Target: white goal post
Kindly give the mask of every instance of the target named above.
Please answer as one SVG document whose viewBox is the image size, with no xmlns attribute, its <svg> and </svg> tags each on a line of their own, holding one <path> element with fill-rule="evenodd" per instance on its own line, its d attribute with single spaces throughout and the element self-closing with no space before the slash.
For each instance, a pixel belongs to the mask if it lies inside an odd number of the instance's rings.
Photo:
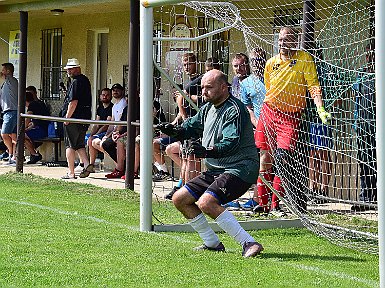
<svg viewBox="0 0 385 288">
<path fill-rule="evenodd" d="M 378 163 L 377 166 L 378 204 L 378 230 L 379 252 L 379 263 L 380 283 L 380 287 L 385 287 L 385 206 L 385 153 L 381 153 L 385 148 L 385 125 L 382 124 L 385 123 L 385 45 L 384 47 L 385 39 L 385 5 L 384 1 L 376 1 L 375 6 L 375 40 L 376 38 L 375 48 L 377 56 L 375 61 L 376 81 L 376 99 L 377 103 L 376 112 L 376 123 L 382 123 L 376 126 L 377 159 Z"/>
<path fill-rule="evenodd" d="M 141 155 L 140 160 L 141 173 L 140 184 L 140 231 L 152 231 L 152 157 L 153 153 L 152 140 L 153 136 L 152 103 L 153 87 L 152 83 L 153 79 L 152 71 L 153 55 L 153 8 L 146 8 L 142 5 L 140 5 L 140 76 L 140 133 L 141 137 L 140 146 Z"/>
</svg>

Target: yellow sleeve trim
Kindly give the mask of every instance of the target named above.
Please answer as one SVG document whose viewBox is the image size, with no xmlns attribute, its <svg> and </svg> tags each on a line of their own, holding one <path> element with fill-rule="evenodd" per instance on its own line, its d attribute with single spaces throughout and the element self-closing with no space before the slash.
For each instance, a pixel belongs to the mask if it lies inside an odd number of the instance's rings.
<svg viewBox="0 0 385 288">
<path fill-rule="evenodd" d="M 313 86 L 309 88 L 309 93 L 310 91 L 311 96 L 313 99 L 318 96 L 322 96 L 321 89 L 321 87 L 317 86 Z"/>
</svg>

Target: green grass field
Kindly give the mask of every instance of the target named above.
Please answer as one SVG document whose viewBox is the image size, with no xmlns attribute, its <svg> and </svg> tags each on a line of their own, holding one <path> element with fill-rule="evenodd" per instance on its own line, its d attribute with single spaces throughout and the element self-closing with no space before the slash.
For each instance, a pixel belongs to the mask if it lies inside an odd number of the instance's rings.
<svg viewBox="0 0 385 288">
<path fill-rule="evenodd" d="M 227 248 L 227 253 L 195 252 L 191 249 L 202 243 L 196 233 L 145 233 L 139 231 L 139 196 L 131 191 L 105 189 L 93 186 L 42 178 L 27 174 L 10 173 L 0 176 L 0 287 L 275 287 L 379 287 L 378 256 L 370 255 L 336 246 L 304 229 L 276 229 L 250 232 L 265 248 L 264 254 L 256 258 L 246 259 L 241 258 L 241 247 L 224 233 L 219 236 Z M 168 209 L 175 212 L 175 216 L 170 213 L 170 217 L 180 217 L 176 210 Z"/>
</svg>

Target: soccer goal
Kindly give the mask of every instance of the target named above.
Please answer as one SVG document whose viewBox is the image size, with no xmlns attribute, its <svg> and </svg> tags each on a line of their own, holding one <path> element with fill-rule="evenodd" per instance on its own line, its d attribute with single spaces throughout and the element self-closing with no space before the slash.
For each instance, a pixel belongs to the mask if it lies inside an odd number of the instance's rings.
<svg viewBox="0 0 385 288">
<path fill-rule="evenodd" d="M 280 166 L 280 161 L 275 161 L 275 173 L 280 176 L 284 193 L 280 193 L 266 177 L 263 182 L 280 199 L 286 213 L 285 219 L 300 219 L 302 224 L 315 233 L 339 245 L 371 253 L 378 253 L 380 228 L 378 222 L 381 212 L 379 208 L 382 183 L 380 157 L 377 165 L 377 152 L 381 146 L 381 125 L 376 126 L 381 96 L 377 98 L 375 65 L 379 66 L 378 61 L 383 61 L 375 53 L 379 44 L 375 42 L 375 5 L 373 0 L 355 1 L 347 0 L 295 1 L 273 1 L 190 2 L 172 1 L 146 1 L 141 8 L 141 74 L 140 78 L 141 100 L 141 151 L 148 151 L 141 153 L 141 230 L 150 232 L 153 228 L 153 220 L 161 222 L 162 213 L 170 213 L 172 206 L 169 202 L 159 201 L 155 208 L 152 204 L 152 197 L 162 198 L 176 183 L 170 180 L 159 182 L 152 182 L 153 160 L 152 101 L 148 100 L 155 97 L 159 100 L 168 120 L 172 121 L 176 117 L 173 96 L 174 91 L 183 92 L 181 87 L 186 78 L 182 65 L 182 54 L 193 53 L 197 56 L 198 73 L 204 73 L 204 62 L 213 57 L 217 59 L 223 72 L 229 75 L 229 82 L 233 78 L 232 59 L 236 53 L 248 54 L 255 48 L 264 49 L 268 59 L 278 54 L 278 36 L 281 27 L 289 26 L 298 31 L 298 49 L 303 49 L 311 54 L 316 65 L 325 108 L 333 116 L 330 125 L 321 125 L 312 98 L 308 94 L 306 107 L 298 117 L 300 123 L 294 152 L 286 155 L 284 160 L 291 165 Z M 244 221 L 264 221 L 273 219 L 255 214 L 242 207 L 234 212 Z M 179 169 L 166 158 L 169 173 L 178 178 Z M 274 157 L 277 144 L 271 134 L 269 145 Z M 253 190 L 241 200 L 241 204 L 253 195 Z M 182 223 L 182 219 L 176 219 L 176 224 Z M 282 101 L 281 106 L 290 105 Z"/>
</svg>

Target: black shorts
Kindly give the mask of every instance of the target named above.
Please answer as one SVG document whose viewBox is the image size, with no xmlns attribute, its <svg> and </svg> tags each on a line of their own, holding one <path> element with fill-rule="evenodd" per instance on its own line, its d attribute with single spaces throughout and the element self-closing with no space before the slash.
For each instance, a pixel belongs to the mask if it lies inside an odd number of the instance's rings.
<svg viewBox="0 0 385 288">
<path fill-rule="evenodd" d="M 240 178 L 234 175 L 228 173 L 218 174 L 214 175 L 203 171 L 203 173 L 194 178 L 184 185 L 186 188 L 197 201 L 204 193 L 208 193 L 217 198 L 220 204 L 224 204 L 234 200 L 240 197 L 248 191 L 252 184 L 244 181 Z"/>
<path fill-rule="evenodd" d="M 82 149 L 80 148 L 85 148 L 85 143 L 84 141 L 86 133 L 88 129 L 88 125 L 81 124 L 75 123 L 69 123 L 68 125 L 64 125 L 64 137 L 65 147 L 67 148 L 71 148 L 75 150 Z"/>
</svg>

